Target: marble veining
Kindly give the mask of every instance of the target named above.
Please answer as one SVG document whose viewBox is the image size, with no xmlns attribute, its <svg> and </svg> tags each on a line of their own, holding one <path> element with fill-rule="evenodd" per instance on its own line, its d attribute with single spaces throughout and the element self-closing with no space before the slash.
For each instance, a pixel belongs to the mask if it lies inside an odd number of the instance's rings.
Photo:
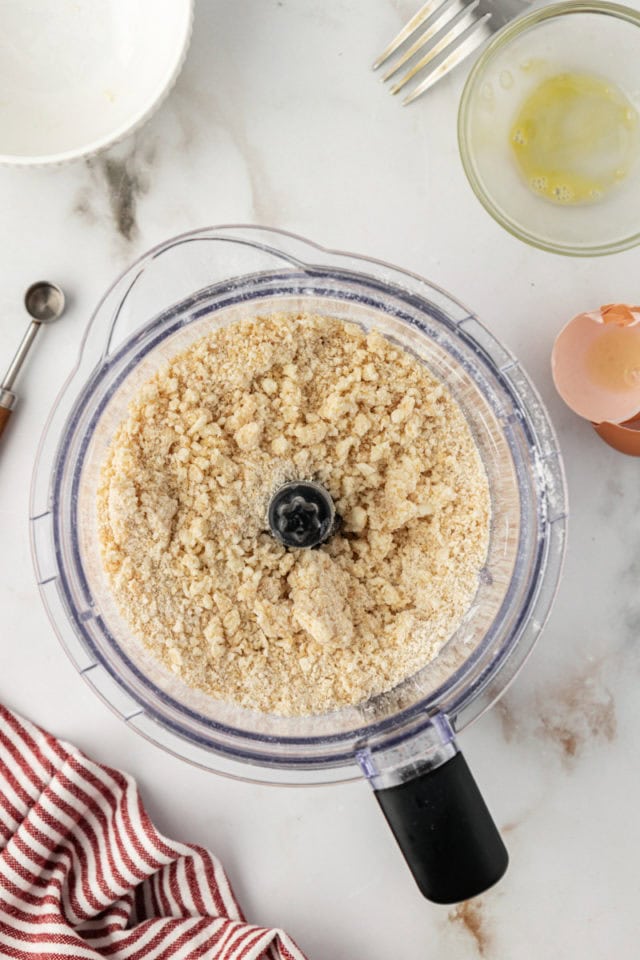
<svg viewBox="0 0 640 960">
<path fill-rule="evenodd" d="M 150 192 L 152 181 L 152 169 L 156 154 L 156 144 L 146 139 L 143 133 L 138 133 L 125 144 L 113 149 L 105 154 L 85 161 L 89 181 L 80 191 L 74 202 L 74 214 L 94 224 L 102 218 L 107 220 L 118 237 L 128 245 L 137 240 L 140 234 L 137 218 L 138 201 Z"/>
<path fill-rule="evenodd" d="M 108 191 L 110 205 L 115 226 L 122 237 L 128 242 L 137 234 L 136 207 L 138 196 L 143 195 L 148 192 L 149 184 L 141 179 L 139 175 L 126 160 L 120 160 L 113 158 L 108 158 L 103 161 L 99 161 L 102 175 Z"/>
<path fill-rule="evenodd" d="M 532 702 L 525 702 L 515 693 L 508 693 L 497 703 L 495 708 L 500 718 L 503 736 L 508 743 L 535 738 L 552 746 L 566 764 L 573 765 L 585 750 L 596 744 L 610 743 L 615 739 L 617 730 L 616 708 L 613 694 L 601 675 L 602 662 L 594 662 L 581 672 L 562 680 L 553 686 L 535 694 Z"/>
<path fill-rule="evenodd" d="M 480 897 L 472 901 L 468 901 L 455 907 L 449 914 L 449 922 L 460 925 L 468 934 L 475 946 L 479 957 L 486 957 L 490 955 L 492 938 L 486 926 L 483 910 L 483 902 Z"/>
<path fill-rule="evenodd" d="M 287 928 L 312 959 L 437 960 L 632 960 L 638 955 L 638 744 L 640 740 L 640 462 L 614 453 L 562 405 L 553 387 L 548 360 L 554 335 L 572 315 L 615 300 L 639 301 L 638 250 L 589 262 L 560 258 L 527 248 L 499 228 L 481 209 L 464 179 L 456 148 L 456 108 L 469 63 L 408 109 L 400 107 L 369 66 L 419 4 L 416 0 L 337 0 L 332 5 L 288 0 L 198 0 L 193 41 L 182 76 L 156 115 L 131 138 L 92 160 L 49 170 L 0 169 L 0 303 L 0 351 L 7 360 L 23 327 L 21 293 L 35 278 L 50 277 L 66 287 L 70 305 L 64 320 L 47 330 L 20 382 L 20 404 L 1 445 L 0 506 L 4 551 L 0 551 L 0 601 L 3 618 L 1 700 L 107 763 L 125 768 L 139 780 L 152 815 L 166 833 L 209 846 L 225 863 L 250 920 Z M 423 274 L 467 304 L 515 354 L 533 378 L 555 422 L 569 480 L 570 514 L 567 560 L 555 607 L 530 659 L 499 704 L 461 736 L 461 744 L 510 849 L 510 867 L 503 881 L 476 901 L 450 908 L 427 904 L 416 889 L 366 784 L 304 790 L 277 790 L 216 778 L 160 752 L 114 718 L 76 675 L 47 622 L 36 590 L 27 541 L 28 490 L 38 439 L 57 392 L 73 365 L 88 318 L 110 282 L 141 252 L 183 230 L 229 222 L 259 222 L 300 233 L 323 245 L 380 258 Z"/>
</svg>

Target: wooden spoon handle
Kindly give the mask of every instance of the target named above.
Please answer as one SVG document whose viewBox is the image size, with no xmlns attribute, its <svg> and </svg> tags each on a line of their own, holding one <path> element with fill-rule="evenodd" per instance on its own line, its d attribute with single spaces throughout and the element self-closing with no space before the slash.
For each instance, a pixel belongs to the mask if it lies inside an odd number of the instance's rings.
<svg viewBox="0 0 640 960">
<path fill-rule="evenodd" d="M 10 408 L 0 406 L 0 434 L 1 436 L 7 424 L 12 412 Z"/>
</svg>

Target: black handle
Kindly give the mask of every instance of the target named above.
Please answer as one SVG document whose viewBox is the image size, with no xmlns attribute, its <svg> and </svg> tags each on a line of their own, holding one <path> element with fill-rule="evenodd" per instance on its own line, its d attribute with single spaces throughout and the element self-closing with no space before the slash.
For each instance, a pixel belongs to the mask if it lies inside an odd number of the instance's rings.
<svg viewBox="0 0 640 960">
<path fill-rule="evenodd" d="M 438 767 L 404 783 L 374 791 L 379 803 L 422 894 L 431 901 L 442 904 L 456 903 L 478 895 L 498 881 L 504 874 L 508 865 L 507 851 L 463 756 L 460 752 Z"/>
</svg>

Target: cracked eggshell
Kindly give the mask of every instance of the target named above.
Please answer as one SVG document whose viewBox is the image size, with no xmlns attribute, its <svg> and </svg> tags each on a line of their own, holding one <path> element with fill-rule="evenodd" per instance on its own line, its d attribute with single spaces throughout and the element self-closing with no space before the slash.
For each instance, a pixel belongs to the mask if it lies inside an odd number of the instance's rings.
<svg viewBox="0 0 640 960">
<path fill-rule="evenodd" d="M 552 372 L 555 385 L 561 397 L 574 412 L 597 425 L 619 425 L 640 418 L 640 306 L 610 304 L 592 312 L 580 314 L 567 323 L 556 339 L 552 353 Z"/>
</svg>

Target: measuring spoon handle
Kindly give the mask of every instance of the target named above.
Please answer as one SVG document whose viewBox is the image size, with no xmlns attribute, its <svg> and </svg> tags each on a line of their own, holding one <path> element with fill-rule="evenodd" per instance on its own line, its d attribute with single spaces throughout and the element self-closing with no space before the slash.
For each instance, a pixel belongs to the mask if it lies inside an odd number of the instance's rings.
<svg viewBox="0 0 640 960">
<path fill-rule="evenodd" d="M 2 435 L 11 415 L 16 398 L 12 391 L 0 387 L 0 436 Z"/>
</svg>

